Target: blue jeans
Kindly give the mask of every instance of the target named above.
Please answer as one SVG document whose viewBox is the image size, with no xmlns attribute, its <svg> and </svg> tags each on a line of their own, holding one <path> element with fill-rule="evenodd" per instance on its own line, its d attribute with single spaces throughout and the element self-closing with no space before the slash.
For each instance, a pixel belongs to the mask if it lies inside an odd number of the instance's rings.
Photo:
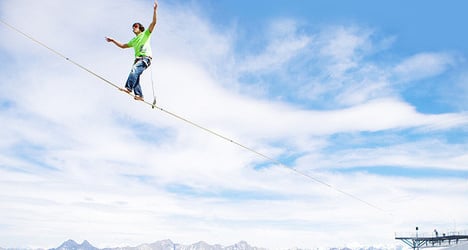
<svg viewBox="0 0 468 250">
<path fill-rule="evenodd" d="M 142 90 L 140 84 L 140 77 L 144 70 L 148 68 L 151 64 L 151 59 L 147 57 L 145 57 L 140 59 L 136 59 L 134 64 L 133 65 L 130 73 L 127 80 L 125 87 L 131 91 L 133 90 L 135 95 L 137 95 L 143 97 Z"/>
</svg>

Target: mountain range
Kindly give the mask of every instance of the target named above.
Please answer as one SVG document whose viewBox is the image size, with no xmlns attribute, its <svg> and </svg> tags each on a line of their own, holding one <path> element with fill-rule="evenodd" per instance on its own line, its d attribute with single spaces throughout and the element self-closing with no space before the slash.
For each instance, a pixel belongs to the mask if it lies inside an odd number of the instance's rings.
<svg viewBox="0 0 468 250">
<path fill-rule="evenodd" d="M 142 244 L 135 247 L 123 247 L 105 248 L 101 249 L 93 246 L 86 240 L 79 244 L 73 240 L 70 239 L 61 244 L 60 247 L 48 249 L 51 250 L 266 250 L 265 248 L 251 247 L 247 242 L 243 241 L 230 246 L 225 247 L 218 244 L 212 245 L 202 241 L 189 245 L 185 245 L 174 243 L 170 239 L 155 242 L 150 244 Z M 14 249 L 10 248 L 6 249 L 0 247 L 0 250 L 34 250 L 32 249 Z M 45 250 L 43 249 L 33 249 L 36 250 Z"/>
<path fill-rule="evenodd" d="M 148 244 L 143 244 L 133 247 L 128 246 L 126 247 L 100 248 L 95 247 L 86 240 L 79 244 L 73 240 L 70 239 L 61 244 L 59 247 L 55 248 L 47 249 L 50 250 L 267 250 L 266 248 L 262 248 L 251 246 L 245 241 L 241 241 L 233 245 L 227 246 L 225 247 L 219 244 L 211 245 L 207 243 L 202 241 L 189 245 L 185 245 L 174 243 L 170 239 L 163 240 Z M 402 250 L 403 246 L 399 246 L 395 248 L 386 248 L 366 247 L 356 248 L 353 250 L 386 250 L 390 249 L 395 250 Z M 47 250 L 45 249 L 40 249 L 11 248 L 1 248 L 0 246 L 0 250 Z M 348 248 L 329 248 L 329 250 L 352 250 L 354 249 Z M 468 244 L 466 244 L 464 248 L 455 250 L 468 250 Z M 304 250 L 306 249 L 292 248 L 290 250 Z"/>
<path fill-rule="evenodd" d="M 183 245 L 174 243 L 168 239 L 166 240 L 159 241 L 149 244 L 142 244 L 138 246 L 134 247 L 120 247 L 99 249 L 93 246 L 86 240 L 81 244 L 79 244 L 72 240 L 69 240 L 63 243 L 60 247 L 49 250 L 266 250 L 266 249 L 254 247 L 250 246 L 247 242 L 243 241 L 236 244 L 230 246 L 224 247 L 220 245 L 210 245 L 202 241 L 195 243 L 191 245 Z"/>
</svg>

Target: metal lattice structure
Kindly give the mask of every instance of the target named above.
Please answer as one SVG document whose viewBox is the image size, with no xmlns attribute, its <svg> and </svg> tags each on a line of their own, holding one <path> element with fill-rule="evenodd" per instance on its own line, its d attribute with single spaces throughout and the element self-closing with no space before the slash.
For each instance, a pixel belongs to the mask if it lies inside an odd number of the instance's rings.
<svg viewBox="0 0 468 250">
<path fill-rule="evenodd" d="M 400 240 L 415 250 L 420 248 L 441 247 L 447 247 L 451 246 L 456 245 L 463 242 L 468 242 L 468 232 L 454 232 L 444 233 L 440 235 L 435 229 L 433 233 L 426 234 L 428 233 L 418 234 L 418 228 L 416 228 L 416 233 L 410 234 L 412 233 L 404 234 L 395 234 L 395 239 Z"/>
</svg>

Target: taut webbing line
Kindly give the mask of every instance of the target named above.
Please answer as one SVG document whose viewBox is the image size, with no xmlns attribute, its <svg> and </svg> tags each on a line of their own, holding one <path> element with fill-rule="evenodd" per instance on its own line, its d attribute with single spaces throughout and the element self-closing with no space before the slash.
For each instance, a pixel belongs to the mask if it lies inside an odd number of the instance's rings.
<svg viewBox="0 0 468 250">
<path fill-rule="evenodd" d="M 0 19 L 0 23 L 1 22 L 8 27 L 21 34 L 31 40 L 44 47 L 55 54 L 61 57 L 75 65 L 91 74 L 109 84 L 114 87 L 119 88 L 118 85 L 115 84 L 102 77 L 90 70 L 74 61 L 57 51 L 27 34 L 18 29 L 11 25 Z"/>
<path fill-rule="evenodd" d="M 279 161 L 260 152 L 244 145 L 225 136 L 207 128 L 189 120 L 181 116 L 157 106 L 154 102 L 152 103 L 145 101 L 142 102 L 165 113 L 189 124 L 195 127 L 205 131 L 211 134 L 234 144 L 263 158 L 271 162 L 297 173 L 318 183 L 336 191 L 365 204 L 375 209 L 385 212 L 384 210 L 354 195 L 337 188 L 321 180 L 306 173 L 293 168 L 288 167 L 284 164 Z M 118 89 L 121 88 L 117 85 L 97 74 L 85 67 L 74 61 L 43 43 L 39 41 L 34 38 L 11 25 L 0 19 L 2 23 L 11 29 L 21 34 L 27 38 L 46 48 L 46 49 L 70 62 L 83 70 L 91 74 L 110 85 Z M 129 95 L 134 96 L 131 92 Z"/>
</svg>

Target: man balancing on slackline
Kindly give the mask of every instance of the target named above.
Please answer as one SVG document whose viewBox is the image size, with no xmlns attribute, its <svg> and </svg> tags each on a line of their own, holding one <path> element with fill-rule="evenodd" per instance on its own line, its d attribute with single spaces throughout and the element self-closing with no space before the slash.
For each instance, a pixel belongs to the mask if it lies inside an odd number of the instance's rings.
<svg viewBox="0 0 468 250">
<path fill-rule="evenodd" d="M 133 32 L 136 36 L 127 43 L 124 44 L 110 37 L 105 37 L 106 41 L 114 43 L 117 46 L 123 49 L 134 47 L 135 57 L 134 63 L 124 88 L 118 88 L 122 91 L 130 94 L 133 90 L 135 95 L 133 99 L 143 101 L 143 95 L 140 83 L 140 77 L 144 70 L 148 68 L 151 64 L 152 57 L 152 53 L 150 43 L 150 38 L 157 21 L 157 9 L 158 5 L 157 0 L 154 3 L 154 9 L 152 22 L 149 25 L 147 31 L 142 24 L 137 22 L 132 25 Z"/>
</svg>

